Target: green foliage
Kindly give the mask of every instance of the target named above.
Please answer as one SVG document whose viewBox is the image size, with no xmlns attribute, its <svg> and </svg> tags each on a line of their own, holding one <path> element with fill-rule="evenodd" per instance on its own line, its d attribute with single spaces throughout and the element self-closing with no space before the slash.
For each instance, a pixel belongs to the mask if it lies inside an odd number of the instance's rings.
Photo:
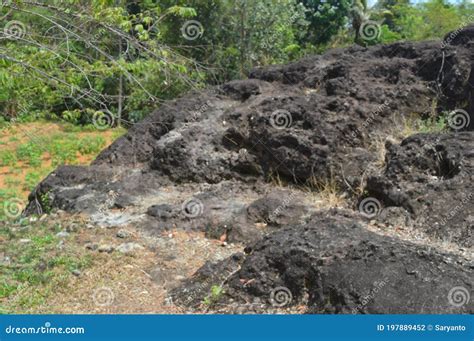
<svg viewBox="0 0 474 341">
<path fill-rule="evenodd" d="M 351 4 L 351 0 L 302 0 L 301 2 L 306 8 L 306 18 L 310 23 L 308 32 L 304 40 L 314 45 L 326 44 L 330 41 L 332 37 L 336 35 L 343 26 L 347 24 L 348 18 L 350 14 Z"/>
<path fill-rule="evenodd" d="M 309 23 L 305 18 L 306 8 L 298 0 L 269 0 L 253 1 L 239 0 L 235 1 L 227 0 L 217 0 L 209 1 L 192 0 L 177 2 L 181 4 L 185 3 L 189 6 L 196 9 L 196 16 L 192 19 L 202 23 L 204 32 L 201 37 L 195 40 L 186 40 L 179 32 L 185 21 L 180 18 L 168 17 L 164 26 L 163 40 L 170 45 L 182 45 L 180 52 L 194 59 L 213 66 L 208 72 L 206 78 L 208 82 L 220 82 L 236 78 L 245 77 L 250 69 L 256 66 L 286 62 L 300 55 L 301 41 L 304 37 Z M 170 4 L 176 1 L 164 1 Z"/>
<path fill-rule="evenodd" d="M 106 142 L 104 138 L 101 136 L 92 136 L 88 137 L 85 137 L 79 140 L 78 143 L 78 150 L 81 154 L 85 155 L 90 154 L 96 154 L 100 152 L 104 146 Z"/>
<path fill-rule="evenodd" d="M 17 159 L 16 154 L 10 151 L 2 151 L 4 152 L 0 152 L 0 166 L 4 167 L 5 166 L 13 166 L 17 163 Z"/>
<path fill-rule="evenodd" d="M 398 34 L 399 39 L 410 40 L 420 40 L 441 38 L 446 34 L 451 31 L 466 25 L 468 22 L 466 17 L 474 15 L 474 5 L 470 4 L 465 4 L 457 6 L 449 3 L 444 0 L 432 0 L 413 6 L 404 2 L 396 3 L 390 8 L 390 12 L 385 15 L 386 20 L 390 25 L 390 29 Z"/>
<path fill-rule="evenodd" d="M 40 181 L 42 177 L 40 173 L 38 172 L 28 172 L 25 176 L 25 180 L 23 186 L 23 190 L 28 191 L 32 191 Z"/>
<path fill-rule="evenodd" d="M 16 156 L 18 160 L 26 162 L 31 166 L 34 167 L 38 167 L 41 163 L 42 149 L 36 143 L 32 142 L 28 142 L 28 143 L 20 145 L 16 150 Z"/>
<path fill-rule="evenodd" d="M 0 238 L 7 241 L 3 250 L 9 257 L 10 263 L 0 264 L 0 299 L 10 299 L 18 292 L 22 293 L 17 301 L 17 309 L 23 308 L 27 309 L 43 303 L 47 296 L 54 293 L 62 283 L 66 281 L 72 270 L 86 268 L 92 266 L 92 258 L 88 255 L 78 255 L 66 250 L 58 251 L 57 245 L 59 241 L 55 235 L 60 229 L 56 226 L 25 226 L 20 229 L 13 230 L 7 226 L 0 224 Z"/>
<path fill-rule="evenodd" d="M 445 131 L 448 129 L 447 120 L 448 119 L 444 116 L 440 116 L 442 117 L 434 118 L 428 118 L 424 120 L 419 120 L 416 125 L 418 132 L 423 133 L 437 133 Z"/>
<path fill-rule="evenodd" d="M 4 58 L 0 58 L 0 111 L 5 118 L 61 119 L 76 124 L 91 124 L 92 113 L 105 109 L 114 115 L 116 124 L 140 119 L 158 104 L 160 100 L 172 98 L 193 87 L 199 86 L 202 76 L 195 63 L 167 47 L 161 45 L 160 22 L 164 16 L 170 15 L 186 18 L 196 15 L 195 9 L 176 5 L 166 9 L 150 1 L 141 2 L 139 10 L 134 10 L 132 6 L 122 7 L 110 1 L 93 1 L 93 7 L 80 2 L 50 1 L 29 3 L 27 11 L 21 9 L 22 0 L 6 4 L 0 9 L 2 13 L 11 10 L 11 20 L 16 20 L 24 24 L 25 30 L 22 39 L 3 39 L 0 44 Z"/>
<path fill-rule="evenodd" d="M 48 214 L 50 213 L 52 209 L 51 202 L 49 195 L 49 193 L 44 193 L 40 195 L 39 201 L 42 209 L 44 213 Z"/>
<path fill-rule="evenodd" d="M 203 303 L 208 306 L 211 306 L 217 303 L 221 298 L 224 293 L 224 289 L 220 286 L 218 285 L 214 285 L 211 287 L 210 294 L 205 298 Z"/>
</svg>

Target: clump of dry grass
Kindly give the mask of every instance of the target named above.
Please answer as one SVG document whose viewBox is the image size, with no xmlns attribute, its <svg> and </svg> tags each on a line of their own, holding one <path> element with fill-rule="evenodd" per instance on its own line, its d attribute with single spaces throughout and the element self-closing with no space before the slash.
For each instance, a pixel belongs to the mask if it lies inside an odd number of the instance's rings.
<svg viewBox="0 0 474 341">
<path fill-rule="evenodd" d="M 347 207 L 347 200 L 345 194 L 341 191 L 340 186 L 334 176 L 330 176 L 329 178 L 322 179 L 318 179 L 313 175 L 307 182 L 306 190 L 314 194 L 314 202 L 322 207 L 328 208 L 339 207 Z"/>
</svg>

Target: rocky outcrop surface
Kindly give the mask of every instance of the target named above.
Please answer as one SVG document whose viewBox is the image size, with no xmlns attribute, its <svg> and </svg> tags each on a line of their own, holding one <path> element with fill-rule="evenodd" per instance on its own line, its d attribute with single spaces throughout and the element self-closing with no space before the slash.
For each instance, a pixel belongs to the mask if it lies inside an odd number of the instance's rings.
<svg viewBox="0 0 474 341">
<path fill-rule="evenodd" d="M 458 308 L 451 304 L 455 298 L 451 288 L 460 287 L 472 292 L 473 264 L 469 265 L 459 257 L 441 253 L 427 246 L 417 245 L 367 231 L 357 217 L 343 212 L 326 212 L 315 215 L 307 224 L 287 227 L 270 235 L 246 250 L 247 256 L 237 255 L 213 267 L 204 267 L 195 277 L 173 293 L 177 302 L 197 306 L 202 302 L 198 299 L 210 293 L 209 287 L 198 287 L 204 283 L 222 283 L 222 274 L 232 273 L 225 281 L 225 295 L 219 303 L 225 306 L 236 304 L 250 311 L 262 312 L 269 306 L 287 308 L 297 305 L 306 305 L 309 313 L 369 313 L 378 314 L 455 312 L 460 313 L 474 313 L 474 303 L 468 302 Z"/>
<path fill-rule="evenodd" d="M 215 309 L 217 297 L 207 297 L 215 284 L 224 287 L 226 305 L 238 304 L 240 311 L 260 311 L 277 306 L 265 304 L 275 288 L 285 288 L 293 298 L 291 307 L 302 304 L 309 313 L 412 313 L 451 312 L 472 313 L 472 261 L 474 206 L 472 200 L 474 83 L 472 26 L 445 38 L 443 42 L 400 43 L 366 48 L 356 47 L 334 50 L 293 63 L 253 70 L 248 79 L 235 81 L 201 92 L 192 92 L 180 99 L 164 104 L 99 155 L 90 167 L 64 166 L 54 171 L 32 193 L 25 214 L 57 209 L 89 214 L 96 223 L 106 225 L 132 224 L 153 234 L 172 229 L 203 231 L 207 237 L 231 243 L 243 243 L 247 252 L 205 267 L 173 293 L 174 299 L 188 307 L 195 307 L 207 299 Z M 416 133 L 400 141 L 384 140 L 396 130 L 403 135 L 414 117 L 426 123 L 447 116 L 447 129 L 440 133 Z M 462 306 L 452 291 L 461 287 Z M 352 211 L 323 210 L 338 205 Z"/>
<path fill-rule="evenodd" d="M 383 175 L 369 177 L 367 184 L 367 190 L 371 196 L 379 199 L 384 205 L 398 207 L 398 215 L 410 216 L 413 225 L 424 230 L 428 234 L 432 235 L 444 240 L 454 241 L 460 245 L 472 248 L 474 240 L 474 140 L 471 132 L 463 132 L 447 134 L 421 134 L 412 136 L 406 139 L 399 145 L 388 145 L 387 166 Z"/>
</svg>

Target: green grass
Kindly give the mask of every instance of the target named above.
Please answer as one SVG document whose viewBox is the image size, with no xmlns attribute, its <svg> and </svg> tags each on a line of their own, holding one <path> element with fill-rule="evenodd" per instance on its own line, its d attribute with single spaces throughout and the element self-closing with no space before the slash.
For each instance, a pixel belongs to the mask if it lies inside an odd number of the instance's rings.
<svg viewBox="0 0 474 341">
<path fill-rule="evenodd" d="M 447 130 L 447 121 L 446 117 L 440 117 L 438 118 L 429 118 L 425 120 L 421 120 L 417 121 L 417 127 L 419 132 L 422 133 L 433 133 L 442 132 Z"/>
<path fill-rule="evenodd" d="M 2 151 L 4 152 L 0 152 L 0 166 L 14 166 L 17 162 L 17 158 L 15 153 L 11 151 Z"/>
<path fill-rule="evenodd" d="M 108 143 L 124 134 L 126 130 L 122 128 L 105 131 L 98 131 L 94 126 L 87 126 L 83 127 L 66 124 L 52 127 L 50 122 L 45 122 L 45 128 L 41 127 L 42 122 L 36 122 L 32 130 L 21 127 L 23 123 L 19 123 L 1 132 L 6 134 L 2 141 L 6 148 L 0 147 L 0 167 L 7 167 L 4 171 L 0 191 L 0 221 L 7 220 L 3 208 L 4 202 L 14 198 L 18 198 L 27 201 L 27 196 L 36 186 L 42 180 L 56 167 L 66 164 L 85 164 L 93 160 Z M 24 131 L 30 131 L 26 135 Z"/>
<path fill-rule="evenodd" d="M 25 175 L 25 179 L 23 183 L 22 189 L 26 191 L 32 191 L 40 181 L 42 178 L 43 177 L 41 173 L 37 172 L 29 172 Z"/>
<path fill-rule="evenodd" d="M 420 114 L 412 113 L 409 117 L 404 119 L 403 128 L 400 132 L 398 137 L 404 138 L 417 133 L 437 133 L 444 132 L 448 130 L 447 119 L 445 116 L 435 117 L 430 117 L 425 119 L 419 118 Z"/>
<path fill-rule="evenodd" d="M 24 226 L 18 225 L 1 225 L 0 230 L 0 240 L 2 240 L 2 252 L 11 259 L 9 264 L 0 264 L 0 299 L 9 300 L 11 304 L 6 305 L 1 309 L 0 313 L 12 313 L 24 311 L 42 304 L 58 289 L 66 285 L 67 280 L 72 276 L 71 272 L 76 269 L 80 270 L 90 267 L 92 263 L 92 257 L 88 254 L 79 252 L 75 249 L 66 247 L 59 248 L 59 239 L 54 235 L 61 230 L 60 224 L 48 225 L 39 223 L 34 226 L 28 225 Z"/>
<path fill-rule="evenodd" d="M 78 150 L 81 154 L 85 155 L 96 154 L 100 152 L 102 150 L 106 143 L 105 139 L 101 136 L 88 136 L 78 141 Z"/>
<path fill-rule="evenodd" d="M 18 160 L 26 162 L 32 167 L 39 167 L 41 164 L 41 158 L 43 151 L 40 146 L 32 142 L 27 142 L 29 143 L 19 145 L 16 149 L 16 156 Z"/>
<path fill-rule="evenodd" d="M 210 306 L 214 305 L 219 302 L 219 301 L 224 293 L 224 289 L 221 286 L 217 285 L 213 285 L 210 290 L 210 294 L 206 297 L 205 297 L 203 302 L 206 306 Z"/>
</svg>

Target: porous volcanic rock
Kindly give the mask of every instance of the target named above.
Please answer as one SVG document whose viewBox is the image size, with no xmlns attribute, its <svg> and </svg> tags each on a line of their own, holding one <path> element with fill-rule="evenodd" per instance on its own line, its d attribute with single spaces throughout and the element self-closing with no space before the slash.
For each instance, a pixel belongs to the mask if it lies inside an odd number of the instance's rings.
<svg viewBox="0 0 474 341">
<path fill-rule="evenodd" d="M 397 212 L 402 216 L 408 214 L 413 217 L 413 224 L 427 233 L 443 240 L 455 242 L 463 246 L 472 248 L 474 244 L 474 140 L 472 131 L 446 134 L 417 134 L 406 139 L 399 145 L 388 144 L 387 148 L 388 152 L 386 159 L 387 165 L 383 175 L 368 177 L 366 192 L 379 201 L 384 206 L 394 206 L 404 208 Z"/>
<path fill-rule="evenodd" d="M 364 229 L 364 223 L 355 216 L 344 212 L 327 212 L 317 214 L 306 224 L 286 227 L 269 235 L 246 250 L 248 255 L 237 254 L 230 258 L 217 264 L 207 264 L 182 286 L 172 293 L 175 303 L 197 308 L 209 293 L 211 285 L 222 285 L 225 294 L 219 303 L 225 307 L 236 302 L 247 311 L 264 312 L 276 306 L 285 307 L 305 305 L 308 313 L 370 313 L 374 314 L 447 313 L 474 313 L 474 303 L 466 298 L 462 306 L 455 306 L 452 289 L 461 287 L 468 293 L 472 292 L 473 267 L 463 259 L 450 254 L 443 254 L 427 246 L 422 246 L 375 234 Z M 281 297 L 275 296 L 279 290 Z M 259 303 L 254 305 L 255 297 Z"/>
</svg>

